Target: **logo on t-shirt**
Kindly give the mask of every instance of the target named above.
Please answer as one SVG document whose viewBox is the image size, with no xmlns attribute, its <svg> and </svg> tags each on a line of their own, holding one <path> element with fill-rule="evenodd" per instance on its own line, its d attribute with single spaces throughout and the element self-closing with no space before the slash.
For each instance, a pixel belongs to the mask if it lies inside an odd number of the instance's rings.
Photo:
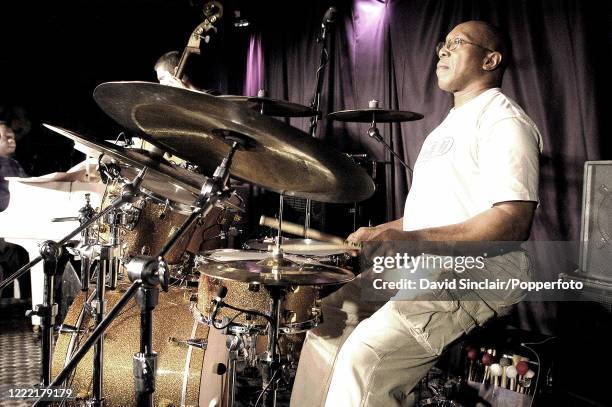
<svg viewBox="0 0 612 407">
<path fill-rule="evenodd" d="M 423 161 L 427 160 L 444 155 L 450 151 L 454 141 L 453 137 L 448 137 L 438 140 L 434 140 L 430 142 L 426 142 L 423 147 L 419 156 L 419 161 Z"/>
</svg>

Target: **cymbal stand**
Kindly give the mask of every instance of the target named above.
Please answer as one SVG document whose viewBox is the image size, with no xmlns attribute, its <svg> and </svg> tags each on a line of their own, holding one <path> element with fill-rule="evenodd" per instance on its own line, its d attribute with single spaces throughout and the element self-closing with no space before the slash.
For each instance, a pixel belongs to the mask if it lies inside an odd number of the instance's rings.
<svg viewBox="0 0 612 407">
<path fill-rule="evenodd" d="M 117 303 L 101 321 L 91 333 L 91 334 L 60 372 L 49 385 L 49 387 L 61 386 L 74 369 L 113 321 L 122 311 L 134 295 L 135 296 L 144 287 L 157 289 L 157 285 L 162 284 L 162 288 L 167 290 L 167 286 L 163 286 L 168 277 L 160 274 L 160 270 L 156 266 L 143 268 L 142 272 L 136 272 L 129 274 L 130 279 L 134 279 L 133 283 L 118 301 Z M 140 313 L 149 314 L 152 310 L 151 305 L 152 301 L 148 301 L 150 297 L 155 297 L 149 294 L 143 296 L 144 311 Z M 46 403 L 41 396 L 32 406 L 40 406 Z M 143 406 L 147 405 L 139 399 L 139 406 Z M 145 335 L 145 338 L 150 338 L 152 335 Z M 144 324 L 149 329 L 150 325 Z M 142 332 L 141 334 L 141 346 L 142 344 Z M 141 330 L 143 325 L 141 321 Z"/>
<path fill-rule="evenodd" d="M 280 262 L 283 258 L 282 243 L 282 228 L 283 210 L 284 198 L 282 194 L 279 194 L 279 201 L 278 224 L 278 228 L 275 245 L 273 251 L 273 256 L 276 260 Z"/>
<path fill-rule="evenodd" d="M 99 261 L 98 266 L 98 271 L 96 283 L 96 298 L 92 303 L 93 317 L 95 326 L 99 325 L 103 319 L 106 309 L 106 300 L 105 296 L 106 286 L 106 277 L 109 276 L 110 284 L 110 289 L 116 289 L 117 276 L 119 265 L 119 258 L 116 254 L 118 246 L 118 242 L 114 245 L 112 244 L 102 245 L 97 248 L 99 252 L 98 257 Z M 93 395 L 88 404 L 94 406 L 99 406 L 104 405 L 103 378 L 104 332 L 100 336 L 94 347 L 92 383 Z"/>
<path fill-rule="evenodd" d="M 92 261 L 93 249 L 90 243 L 90 232 L 88 227 L 81 232 L 81 241 L 78 253 L 81 261 L 81 270 L 80 274 L 81 286 L 81 291 L 87 292 L 89 288 L 90 272 Z M 86 204 L 79 211 L 79 221 L 81 225 L 89 220 L 95 215 L 95 211 L 90 204 L 90 194 L 85 194 Z"/>
<path fill-rule="evenodd" d="M 393 149 L 384 139 L 381 135 L 377 127 L 376 117 L 376 113 L 373 111 L 371 125 L 367 132 L 368 136 L 374 139 L 383 145 L 412 175 L 412 169 L 408 165 Z M 378 100 L 373 100 L 369 102 L 369 108 L 378 108 Z"/>
<path fill-rule="evenodd" d="M 266 286 L 271 299 L 270 304 L 270 319 L 268 323 L 268 339 L 267 350 L 261 360 L 264 364 L 262 373 L 263 379 L 263 405 L 275 407 L 277 400 L 278 381 L 280 380 L 281 368 L 280 354 L 278 352 L 278 334 L 280 330 L 280 304 L 285 293 L 283 287 L 273 286 Z"/>
<path fill-rule="evenodd" d="M 240 148 L 245 146 L 247 142 L 237 137 L 228 137 L 228 141 L 232 142 L 230 150 L 217 168 L 212 178 L 206 180 L 199 196 L 194 203 L 194 210 L 181 226 L 171 237 L 156 256 L 136 256 L 126 265 L 128 276 L 133 283 L 125 294 L 120 298 L 118 302 L 99 323 L 88 338 L 49 386 L 57 386 L 65 381 L 79 362 L 89 350 L 99 339 L 113 319 L 120 313 L 132 296 L 136 295 L 141 310 L 140 329 L 140 351 L 133 356 L 133 373 L 136 392 L 137 405 L 141 407 L 152 407 L 157 363 L 157 355 L 152 348 L 152 313 L 158 301 L 159 289 L 157 285 L 161 285 L 163 290 L 167 292 L 169 285 L 169 277 L 168 268 L 163 258 L 197 218 L 208 213 L 217 202 L 228 198 L 228 191 L 222 191 L 229 177 L 229 170 L 235 152 Z M 110 211 L 110 206 L 93 218 L 91 223 Z M 38 399 L 33 406 L 39 406 L 42 400 Z M 145 173 L 141 173 L 137 178 L 142 174 L 138 186 Z M 81 231 L 80 227 L 72 236 Z"/>
<path fill-rule="evenodd" d="M 232 143 L 230 150 L 215 171 L 212 178 L 207 179 L 203 185 L 200 194 L 194 203 L 193 211 L 179 228 L 169 239 L 156 256 L 135 256 L 127 265 L 128 275 L 132 281 L 142 280 L 143 284 L 139 287 L 137 299 L 141 309 L 141 330 L 140 351 L 133 356 L 133 371 L 136 390 L 137 405 L 151 407 L 153 403 L 153 394 L 155 390 L 155 381 L 157 361 L 157 355 L 152 349 L 152 312 L 158 301 L 159 290 L 154 281 L 148 283 L 142 276 L 155 276 L 162 279 L 161 284 L 163 289 L 167 292 L 169 275 L 167 266 L 164 257 L 173 246 L 189 228 L 194 221 L 201 216 L 206 216 L 216 203 L 225 200 L 230 196 L 229 191 L 223 191 L 229 177 L 229 172 L 234 154 L 240 148 L 245 146 L 247 142 L 238 137 L 228 136 L 227 141 Z"/>
<path fill-rule="evenodd" d="M 53 330 L 58 307 L 54 300 L 55 276 L 59 267 L 65 259 L 63 255 L 63 248 L 72 238 L 89 227 L 101 217 L 110 211 L 135 198 L 139 186 L 147 170 L 143 169 L 131 183 L 126 183 L 123 187 L 121 196 L 114 200 L 109 206 L 80 225 L 57 243 L 50 240 L 43 242 L 40 249 L 41 255 L 34 259 L 14 273 L 6 280 L 0 283 L 0 290 L 24 274 L 39 262 L 43 260 L 44 278 L 44 285 L 43 304 L 36 305 L 34 309 L 26 312 L 26 316 L 39 316 L 41 320 L 42 349 L 41 356 L 41 384 L 46 386 L 50 383 L 53 345 Z"/>
</svg>

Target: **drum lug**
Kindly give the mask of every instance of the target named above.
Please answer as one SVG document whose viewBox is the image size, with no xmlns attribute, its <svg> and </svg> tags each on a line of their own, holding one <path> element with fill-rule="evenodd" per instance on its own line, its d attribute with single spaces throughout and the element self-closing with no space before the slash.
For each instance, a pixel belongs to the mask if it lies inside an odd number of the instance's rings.
<svg viewBox="0 0 612 407">
<path fill-rule="evenodd" d="M 201 338 L 192 338 L 183 340 L 173 337 L 169 337 L 168 342 L 178 346 L 183 346 L 185 347 L 190 346 L 201 349 L 206 350 L 208 344 L 207 339 Z"/>
<path fill-rule="evenodd" d="M 313 307 L 311 310 L 311 314 L 314 320 L 319 324 L 323 323 L 323 314 L 321 308 L 317 307 Z"/>
<path fill-rule="evenodd" d="M 257 283 L 249 283 L 248 286 L 248 290 L 251 292 L 259 292 L 261 284 Z"/>
<path fill-rule="evenodd" d="M 140 216 L 141 210 L 140 208 L 133 206 L 131 208 L 124 210 L 125 215 L 122 220 L 124 228 L 130 231 L 134 229 L 138 222 Z"/>
<path fill-rule="evenodd" d="M 59 333 L 69 334 L 80 333 L 85 333 L 85 330 L 81 329 L 77 329 L 77 327 L 70 325 L 66 324 L 62 324 L 59 329 Z"/>
<path fill-rule="evenodd" d="M 297 316 L 296 312 L 289 310 L 285 310 L 283 311 L 284 321 L 287 323 L 295 323 L 297 320 Z"/>
</svg>

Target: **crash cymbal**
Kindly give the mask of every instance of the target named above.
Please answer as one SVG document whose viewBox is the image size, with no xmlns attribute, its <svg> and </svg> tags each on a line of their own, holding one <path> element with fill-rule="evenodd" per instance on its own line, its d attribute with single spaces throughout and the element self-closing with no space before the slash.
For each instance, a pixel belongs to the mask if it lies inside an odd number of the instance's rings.
<svg viewBox="0 0 612 407">
<path fill-rule="evenodd" d="M 327 118 L 336 121 L 371 123 L 373 120 L 379 123 L 400 122 L 413 121 L 422 119 L 424 116 L 418 113 L 407 111 L 391 110 L 376 108 L 367 108 L 369 109 L 351 110 L 346 110 L 334 112 L 327 115 Z"/>
<path fill-rule="evenodd" d="M 237 103 L 194 91 L 144 82 L 111 82 L 99 85 L 94 92 L 94 97 L 99 106 L 110 116 L 124 127 L 140 133 L 142 137 L 166 151 L 199 165 L 206 173 L 212 174 L 229 150 L 227 137 L 237 137 L 245 141 L 247 147 L 234 155 L 230 172 L 233 177 L 259 185 L 267 189 L 286 195 L 302 197 L 324 202 L 346 203 L 364 200 L 374 193 L 374 183 L 367 173 L 346 156 L 335 151 L 318 140 L 299 130 L 279 121 L 252 111 Z"/>
<path fill-rule="evenodd" d="M 355 276 L 348 270 L 311 261 L 296 261 L 285 258 L 280 265 L 272 257 L 260 260 L 240 260 L 219 262 L 211 259 L 200 261 L 195 268 L 201 273 L 215 278 L 250 283 L 257 283 L 270 286 L 276 286 L 325 285 L 345 283 L 353 280 Z"/>
<path fill-rule="evenodd" d="M 250 109 L 264 115 L 278 117 L 311 117 L 321 113 L 319 111 L 313 111 L 310 107 L 295 103 L 263 97 L 233 96 L 235 95 L 224 95 L 219 97 L 230 101 L 243 104 Z"/>
<path fill-rule="evenodd" d="M 47 124 L 43 124 L 45 127 L 70 139 L 84 146 L 92 152 L 96 151 L 106 156 L 105 160 L 112 160 L 120 166 L 122 176 L 132 180 L 141 168 L 148 167 L 147 172 L 141 184 L 141 190 L 155 198 L 161 197 L 185 206 L 178 208 L 184 210 L 193 203 L 206 179 L 203 175 L 197 174 L 170 163 L 161 156 L 157 156 L 146 150 L 125 148 L 102 140 L 97 140 L 81 135 L 69 130 Z"/>
</svg>

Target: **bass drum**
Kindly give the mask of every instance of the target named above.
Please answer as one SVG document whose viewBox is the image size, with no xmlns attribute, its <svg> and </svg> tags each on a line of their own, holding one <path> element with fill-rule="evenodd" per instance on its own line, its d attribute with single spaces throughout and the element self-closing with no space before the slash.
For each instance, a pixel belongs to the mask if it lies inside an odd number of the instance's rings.
<svg viewBox="0 0 612 407">
<path fill-rule="evenodd" d="M 160 292 L 159 302 L 154 311 L 153 318 L 153 350 L 158 353 L 157 364 L 156 389 L 154 396 L 154 406 L 198 406 L 199 391 L 205 351 L 198 347 L 186 344 L 187 341 L 205 344 L 208 336 L 208 327 L 195 321 L 190 310 L 189 295 L 182 289 L 171 287 L 168 293 Z M 108 406 L 128 406 L 135 405 L 135 391 L 133 383 L 132 362 L 133 354 L 139 351 L 140 329 L 140 311 L 136 302 L 133 298 L 107 329 L 104 344 L 104 395 Z M 93 319 L 90 314 L 92 294 L 86 299 L 82 292 L 75 300 L 68 312 L 56 343 L 53 360 L 52 375 L 56 376 L 93 330 Z M 77 400 L 71 405 L 81 405 L 92 393 L 92 372 L 93 348 L 82 360 L 69 380 L 68 385 L 77 395 Z M 124 281 L 119 284 L 117 290 L 106 292 L 107 310 L 111 309 L 127 289 L 130 284 Z"/>
</svg>

